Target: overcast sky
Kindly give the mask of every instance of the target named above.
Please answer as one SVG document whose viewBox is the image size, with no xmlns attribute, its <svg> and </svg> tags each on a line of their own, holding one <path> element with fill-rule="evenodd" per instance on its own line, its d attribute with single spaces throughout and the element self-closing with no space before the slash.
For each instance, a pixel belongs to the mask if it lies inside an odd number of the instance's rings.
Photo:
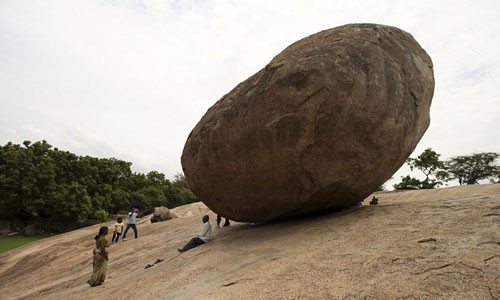
<svg viewBox="0 0 500 300">
<path fill-rule="evenodd" d="M 163 172 L 170 178 L 182 170 L 180 158 L 187 136 L 209 107 L 239 83 L 258 71 L 287 46 L 297 40 L 322 30 L 350 23 L 379 23 L 398 27 L 412 34 L 433 59 L 436 85 L 431 111 L 431 125 L 412 156 L 416 156 L 430 146 L 444 158 L 476 152 L 500 150 L 500 1 L 391 1 L 315 0 L 293 1 L 262 0 L 254 1 L 190 0 L 100 1 L 96 0 L 68 1 L 0 0 L 0 143 L 47 140 L 53 146 L 81 155 L 122 159 L 133 163 L 133 171 L 146 173 L 152 170 Z M 402 169 L 395 176 L 396 181 L 409 170 Z"/>
</svg>

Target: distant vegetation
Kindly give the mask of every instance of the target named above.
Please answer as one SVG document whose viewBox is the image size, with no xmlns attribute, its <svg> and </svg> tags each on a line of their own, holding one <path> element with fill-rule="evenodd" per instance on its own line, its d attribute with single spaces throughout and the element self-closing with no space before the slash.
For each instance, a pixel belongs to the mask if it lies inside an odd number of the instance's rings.
<svg viewBox="0 0 500 300">
<path fill-rule="evenodd" d="M 496 182 L 500 182 L 500 167 L 497 163 L 500 153 L 488 152 L 474 153 L 470 155 L 452 157 L 448 160 L 444 161 L 440 160 L 441 155 L 437 153 L 430 148 L 428 148 L 416 158 L 408 158 L 407 163 L 412 171 L 416 169 L 422 172 L 426 179 L 421 180 L 408 175 L 401 178 L 401 182 L 393 186 L 397 190 L 426 189 L 431 189 L 439 186 L 446 182 L 457 180 L 460 185 L 478 184 L 482 180 L 488 180 L 492 183 Z"/>
<path fill-rule="evenodd" d="M 0 237 L 0 253 L 19 247 L 37 240 L 44 238 L 44 236 L 29 237 L 25 236 L 7 236 L 5 237 Z"/>
<path fill-rule="evenodd" d="M 136 207 L 144 214 L 151 213 L 156 206 L 165 206 L 172 208 L 197 201 L 196 197 L 188 188 L 183 174 L 177 174 L 172 181 L 166 179 L 164 174 L 153 170 L 146 174 L 131 172 L 132 163 L 113 158 L 98 158 L 87 156 L 81 156 L 53 147 L 45 141 L 32 142 L 26 141 L 21 145 L 10 143 L 0 147 L 0 221 L 11 221 L 17 224 L 21 222 L 25 225 L 32 224 L 46 232 L 61 232 L 87 225 L 108 220 L 111 214 L 126 213 L 131 207 Z M 500 181 L 500 167 L 497 163 L 500 154 L 491 152 L 475 153 L 470 155 L 453 157 L 445 161 L 440 161 L 440 155 L 430 148 L 415 158 L 408 158 L 407 163 L 412 170 L 419 170 L 426 177 L 422 180 L 409 176 L 402 177 L 401 182 L 393 186 L 396 190 L 415 189 L 429 189 L 437 187 L 448 181 L 457 180 L 460 185 L 475 184 L 481 180 Z"/>
<path fill-rule="evenodd" d="M 87 156 L 79 156 L 67 151 L 63 151 L 53 147 L 45 141 L 34 142 L 26 141 L 21 145 L 10 143 L 0 147 L 0 220 L 22 221 L 26 224 L 34 224 L 39 228 L 49 232 L 59 232 L 98 222 L 107 220 L 109 215 L 126 212 L 132 207 L 136 207 L 144 214 L 152 212 L 155 206 L 166 206 L 170 208 L 198 201 L 196 197 L 187 187 L 183 174 L 177 174 L 172 182 L 166 179 L 164 174 L 154 171 L 144 174 L 131 172 L 132 163 L 113 158 L 98 158 Z"/>
</svg>

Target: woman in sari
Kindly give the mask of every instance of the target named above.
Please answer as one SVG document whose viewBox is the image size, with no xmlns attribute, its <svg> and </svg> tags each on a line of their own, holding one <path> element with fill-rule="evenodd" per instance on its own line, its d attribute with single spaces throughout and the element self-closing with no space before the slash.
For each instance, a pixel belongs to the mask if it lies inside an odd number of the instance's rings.
<svg viewBox="0 0 500 300">
<path fill-rule="evenodd" d="M 93 251 L 93 273 L 91 277 L 87 282 L 90 286 L 97 286 L 103 283 L 105 279 L 106 275 L 107 264 L 108 258 L 108 253 L 106 248 L 109 246 L 109 243 L 105 236 L 107 235 L 108 231 L 108 227 L 104 226 L 99 229 L 99 233 L 93 238 L 96 240 L 95 247 Z"/>
</svg>

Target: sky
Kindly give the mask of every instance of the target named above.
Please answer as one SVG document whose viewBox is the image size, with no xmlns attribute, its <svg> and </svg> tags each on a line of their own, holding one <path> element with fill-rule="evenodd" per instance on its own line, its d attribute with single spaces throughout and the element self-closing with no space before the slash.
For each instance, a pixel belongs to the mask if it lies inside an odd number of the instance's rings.
<svg viewBox="0 0 500 300">
<path fill-rule="evenodd" d="M 132 171 L 144 173 L 154 170 L 164 173 L 169 179 L 182 170 L 180 159 L 187 136 L 210 106 L 240 83 L 261 69 L 275 56 L 293 42 L 322 30 L 350 23 L 375 23 L 396 26 L 412 34 L 433 60 L 436 86 L 431 109 L 431 125 L 411 156 L 416 156 L 429 147 L 440 153 L 443 159 L 475 152 L 500 152 L 500 1 L 476 1 L 380 0 L 372 1 L 306 0 L 302 1 L 264 0 L 247 1 L 199 0 L 184 1 L 176 0 L 74 0 L 0 0 L 0 144 L 45 140 L 55 147 L 78 154 L 104 158 L 113 157 L 133 163 Z M 409 169 L 403 166 L 388 185 L 398 182 L 401 176 L 409 173 Z"/>
</svg>

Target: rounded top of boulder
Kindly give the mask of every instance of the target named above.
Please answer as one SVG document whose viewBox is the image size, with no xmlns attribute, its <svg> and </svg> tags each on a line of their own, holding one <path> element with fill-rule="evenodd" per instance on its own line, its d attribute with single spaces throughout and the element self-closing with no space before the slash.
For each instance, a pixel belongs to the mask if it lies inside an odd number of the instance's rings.
<svg viewBox="0 0 500 300">
<path fill-rule="evenodd" d="M 429 125 L 429 112 L 434 89 L 434 79 L 431 59 L 410 34 L 395 27 L 373 24 L 350 24 L 315 33 L 290 45 L 261 70 L 237 86 L 211 107 L 195 127 L 188 138 L 181 159 L 186 179 L 190 188 L 208 207 L 217 213 L 234 220 L 252 222 L 267 221 L 352 205 L 366 197 L 392 176 L 411 154 Z"/>
</svg>

